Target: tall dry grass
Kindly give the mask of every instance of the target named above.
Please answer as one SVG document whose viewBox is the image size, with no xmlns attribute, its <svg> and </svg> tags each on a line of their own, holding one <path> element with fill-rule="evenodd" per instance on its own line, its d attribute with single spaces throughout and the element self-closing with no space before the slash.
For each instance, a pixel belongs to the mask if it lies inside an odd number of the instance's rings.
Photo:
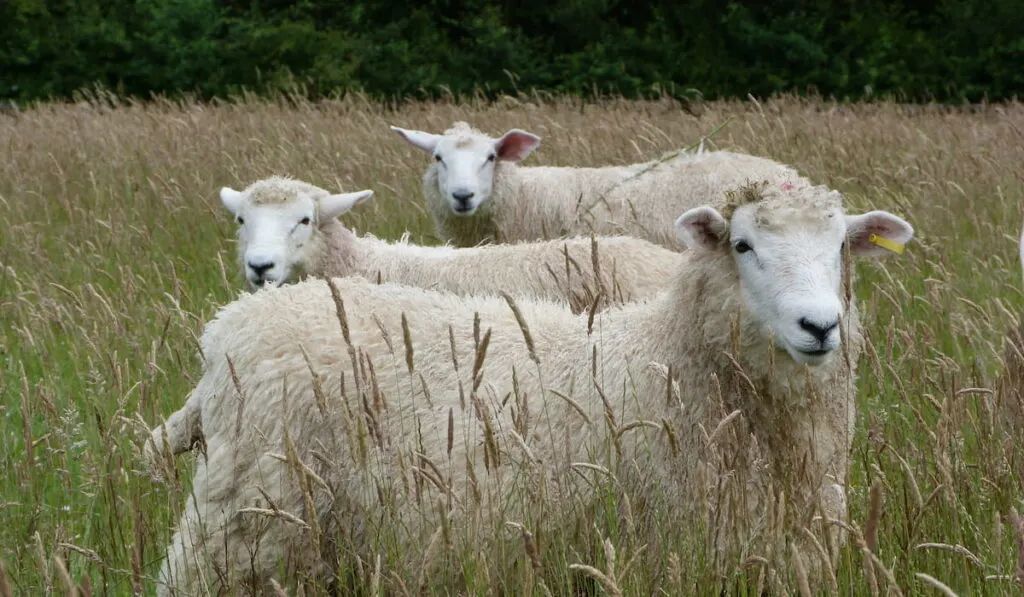
<svg viewBox="0 0 1024 597">
<path fill-rule="evenodd" d="M 76 104 L 38 106 L 15 117 L 0 116 L 0 358 L 0 476 L 0 594 L 147 594 L 188 488 L 188 459 L 179 459 L 182 482 L 160 487 L 138 474 L 137 434 L 179 406 L 198 375 L 195 338 L 206 318 L 242 287 L 234 264 L 233 224 L 218 202 L 216 190 L 280 172 L 343 191 L 373 187 L 377 196 L 345 219 L 354 228 L 392 239 L 408 228 L 415 242 L 436 243 L 419 197 L 419 180 L 427 159 L 388 130 L 388 124 L 437 132 L 460 118 L 494 134 L 519 126 L 544 137 L 532 164 L 591 165 L 640 161 L 694 141 L 728 121 L 707 144 L 776 158 L 845 193 L 853 209 L 885 208 L 907 217 L 918 232 L 907 253 L 878 267 L 862 263 L 858 288 L 870 345 L 860 369 L 857 433 L 849 492 L 854 536 L 842 553 L 835 586 L 842 595 L 1020 594 L 1013 576 L 1021 569 L 1020 441 L 995 404 L 1006 330 L 1016 325 L 1022 302 L 1016 241 L 1021 224 L 1024 107 L 1014 103 L 970 112 L 880 104 L 851 106 L 785 97 L 767 102 L 719 102 L 682 109 L 677 103 L 514 98 L 494 103 L 413 103 L 396 108 L 355 98 L 313 105 L 289 98 L 215 105 L 123 104 L 101 96 Z M 569 592 L 568 578 L 595 594 L 702 594 L 700 562 L 665 543 L 662 553 L 649 553 L 620 519 L 611 495 L 591 517 L 545 536 L 535 528 L 517 527 L 521 550 L 509 554 L 467 553 L 449 569 L 467 591 L 500 590 L 509 594 Z M 385 582 L 373 561 L 350 576 L 371 589 Z M 420 589 L 444 593 L 445 577 L 424 577 Z"/>
</svg>

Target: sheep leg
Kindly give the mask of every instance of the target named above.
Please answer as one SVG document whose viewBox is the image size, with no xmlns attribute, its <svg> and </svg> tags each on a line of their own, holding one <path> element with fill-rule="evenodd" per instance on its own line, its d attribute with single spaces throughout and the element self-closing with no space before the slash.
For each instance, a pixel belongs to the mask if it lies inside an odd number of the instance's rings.
<svg viewBox="0 0 1024 597">
<path fill-rule="evenodd" d="M 184 597 L 196 594 L 196 586 L 205 586 L 208 579 L 200 578 L 203 567 L 198 559 L 203 557 L 204 530 L 194 498 L 190 497 L 169 546 L 158 577 L 156 597 Z"/>
<path fill-rule="evenodd" d="M 143 460 L 146 464 L 149 474 L 155 481 L 162 482 L 166 480 L 164 467 L 168 464 L 164 459 L 165 451 L 165 441 L 170 450 L 171 456 L 176 456 L 189 450 L 197 442 L 203 439 L 200 405 L 194 391 L 180 409 L 171 414 L 163 424 L 153 429 L 150 436 L 143 446 Z"/>
<path fill-rule="evenodd" d="M 235 506 L 231 502 L 215 499 L 217 488 L 210 485 L 209 470 L 205 462 L 197 462 L 192 490 L 166 553 L 157 581 L 157 597 L 180 597 L 217 594 L 216 586 L 231 584 L 233 574 L 239 571 L 239 566 L 229 566 L 228 557 L 240 555 L 226 552 L 226 548 L 235 552 L 242 547 L 237 541 L 239 522 Z"/>
</svg>

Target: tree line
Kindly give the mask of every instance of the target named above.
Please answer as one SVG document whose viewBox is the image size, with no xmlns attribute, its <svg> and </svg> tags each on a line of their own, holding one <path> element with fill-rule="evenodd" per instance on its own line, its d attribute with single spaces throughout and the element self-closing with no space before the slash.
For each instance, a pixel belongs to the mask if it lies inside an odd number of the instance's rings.
<svg viewBox="0 0 1024 597">
<path fill-rule="evenodd" d="M 0 0 L 0 98 L 21 101 L 71 97 L 77 90 L 98 85 L 130 97 L 189 93 L 207 99 L 248 91 L 263 93 L 300 87 L 312 98 L 353 90 L 388 99 L 481 93 L 489 96 L 524 91 L 641 97 L 664 94 L 715 98 L 771 95 L 778 92 L 812 93 L 844 99 L 891 97 L 907 101 L 973 102 L 1011 99 L 1024 90 L 1024 11 L 1017 0 L 784 0 L 743 2 L 720 0 L 431 0 L 256 0 Z"/>
</svg>

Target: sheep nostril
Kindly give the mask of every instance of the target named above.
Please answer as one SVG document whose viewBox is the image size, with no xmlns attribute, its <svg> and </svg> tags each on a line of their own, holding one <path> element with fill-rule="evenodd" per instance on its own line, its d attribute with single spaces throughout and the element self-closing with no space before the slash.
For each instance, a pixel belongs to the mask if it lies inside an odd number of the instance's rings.
<svg viewBox="0 0 1024 597">
<path fill-rule="evenodd" d="M 457 191 L 452 193 L 452 197 L 458 201 L 463 203 L 467 203 L 475 194 L 475 193 L 468 191 Z"/>
<path fill-rule="evenodd" d="M 823 326 L 812 322 L 806 318 L 801 318 L 798 323 L 802 329 L 816 338 L 820 342 L 824 343 L 828 335 L 838 324 L 838 322 L 833 322 L 830 324 Z"/>
<path fill-rule="evenodd" d="M 248 265 L 249 267 L 257 276 L 262 277 L 265 272 L 270 269 L 274 267 L 274 262 L 269 262 L 257 263 L 249 262 Z"/>
</svg>

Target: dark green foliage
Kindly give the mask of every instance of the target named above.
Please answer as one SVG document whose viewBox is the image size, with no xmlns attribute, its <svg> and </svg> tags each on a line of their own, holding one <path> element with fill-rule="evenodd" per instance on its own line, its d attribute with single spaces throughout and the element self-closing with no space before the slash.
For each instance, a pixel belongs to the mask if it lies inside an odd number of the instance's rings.
<svg viewBox="0 0 1024 597">
<path fill-rule="evenodd" d="M 23 100 L 69 96 L 78 89 L 96 84 L 136 97 L 189 92 L 205 97 L 229 95 L 247 89 L 263 93 L 299 85 L 313 97 L 353 89 L 388 98 L 539 90 L 588 94 L 616 93 L 631 97 L 696 89 L 706 98 L 764 96 L 777 92 L 811 92 L 852 99 L 890 95 L 918 101 L 972 101 L 1010 99 L 1024 88 L 1024 13 L 1017 0 L 941 0 L 937 2 L 880 0 L 781 0 L 777 2 L 576 0 L 445 0 L 370 2 L 363 0 L 240 1 L 231 0 L 0 0 L 0 98 Z"/>
</svg>

